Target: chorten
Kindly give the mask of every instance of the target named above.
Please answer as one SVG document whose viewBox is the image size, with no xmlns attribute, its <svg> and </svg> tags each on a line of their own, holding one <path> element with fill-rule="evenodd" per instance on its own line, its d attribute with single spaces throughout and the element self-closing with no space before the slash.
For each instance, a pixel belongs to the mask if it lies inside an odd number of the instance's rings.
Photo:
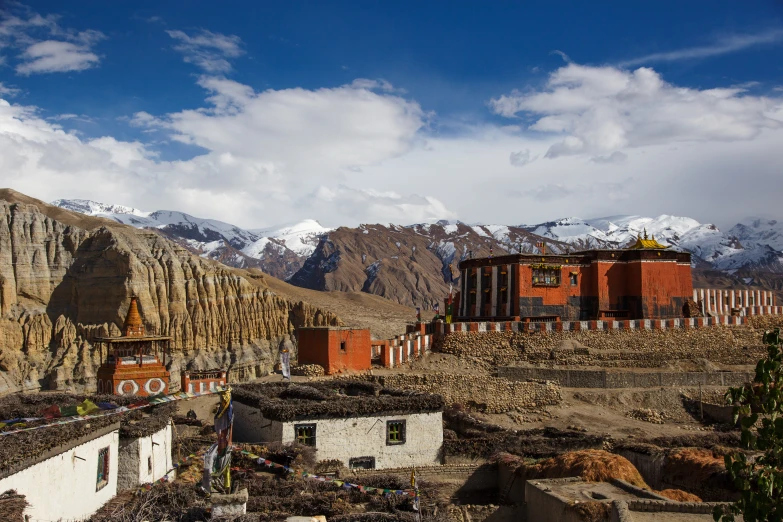
<svg viewBox="0 0 783 522">
<path fill-rule="evenodd" d="M 146 335 L 142 317 L 139 311 L 137 297 L 132 295 L 124 323 L 121 336 L 96 338 L 95 342 L 101 357 L 101 365 L 97 373 L 98 393 L 145 396 L 168 393 L 170 375 L 165 366 L 165 356 L 171 338 L 167 336 Z M 104 360 L 104 346 L 106 350 L 106 357 Z"/>
</svg>

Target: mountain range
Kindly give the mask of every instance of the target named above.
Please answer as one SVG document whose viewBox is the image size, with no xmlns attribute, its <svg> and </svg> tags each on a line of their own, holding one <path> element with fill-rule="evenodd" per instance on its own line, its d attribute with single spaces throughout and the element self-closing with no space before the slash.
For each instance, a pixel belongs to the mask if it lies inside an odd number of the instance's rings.
<svg viewBox="0 0 783 522">
<path fill-rule="evenodd" d="M 153 229 L 194 253 L 237 268 L 256 268 L 300 287 L 328 291 L 362 291 L 382 296 L 405 305 L 428 308 L 448 292 L 449 283 L 457 279 L 457 262 L 472 255 L 477 257 L 508 252 L 538 252 L 543 241 L 548 252 L 555 253 L 593 248 L 623 248 L 645 233 L 662 243 L 692 253 L 696 286 L 739 287 L 761 286 L 768 289 L 783 290 L 783 223 L 773 220 L 747 219 L 725 232 L 712 224 L 705 224 L 691 218 L 666 215 L 655 217 L 621 215 L 587 220 L 573 217 L 537 224 L 507 225 L 466 224 L 458 221 L 440 221 L 428 224 L 396 225 L 366 224 L 355 227 L 327 228 L 310 219 L 297 223 L 263 229 L 246 229 L 216 220 L 195 217 L 182 212 L 162 210 L 147 212 L 126 206 L 71 199 L 53 201 L 53 205 L 87 215 L 107 218 L 139 228 Z"/>
</svg>

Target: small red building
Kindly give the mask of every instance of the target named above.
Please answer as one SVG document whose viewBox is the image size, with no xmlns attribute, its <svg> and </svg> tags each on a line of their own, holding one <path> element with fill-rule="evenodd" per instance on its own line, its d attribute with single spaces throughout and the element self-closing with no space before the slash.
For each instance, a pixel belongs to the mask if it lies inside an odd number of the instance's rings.
<svg viewBox="0 0 783 522">
<path fill-rule="evenodd" d="M 326 374 L 333 374 L 345 371 L 362 371 L 371 369 L 371 338 L 369 329 L 357 329 L 337 327 L 311 327 L 297 329 L 298 351 L 298 364 L 317 364 L 323 367 Z"/>
<path fill-rule="evenodd" d="M 165 353 L 171 338 L 166 336 L 147 336 L 138 307 L 136 297 L 132 297 L 123 328 L 123 335 L 118 337 L 94 339 L 101 357 L 101 365 L 97 374 L 97 383 L 98 393 L 145 396 L 168 393 L 170 374 L 165 367 Z M 104 346 L 107 354 L 104 360 Z"/>
<path fill-rule="evenodd" d="M 212 369 L 214 370 L 194 371 L 183 371 L 181 375 L 181 391 L 193 393 L 197 393 L 216 390 L 215 388 L 225 386 L 227 380 L 226 376 L 227 372 L 221 369 Z"/>
<path fill-rule="evenodd" d="M 556 255 L 538 254 L 519 254 L 467 260 L 460 263 L 461 286 L 456 305 L 456 321 L 497 320 L 573 321 L 609 319 L 662 319 L 682 317 L 684 304 L 693 294 L 690 254 L 672 250 L 645 236 L 629 248 L 622 250 L 595 250 Z"/>
</svg>

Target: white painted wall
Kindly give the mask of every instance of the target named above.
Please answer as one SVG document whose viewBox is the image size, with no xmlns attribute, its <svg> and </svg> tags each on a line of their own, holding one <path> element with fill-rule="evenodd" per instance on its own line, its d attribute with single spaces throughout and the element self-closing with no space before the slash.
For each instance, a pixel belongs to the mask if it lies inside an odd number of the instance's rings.
<svg viewBox="0 0 783 522">
<path fill-rule="evenodd" d="M 316 419 L 282 423 L 264 418 L 257 408 L 234 402 L 234 440 L 238 442 L 276 442 L 291 443 L 295 441 L 295 424 L 316 424 L 316 447 L 318 460 L 339 459 L 348 467 L 352 457 L 375 457 L 376 469 L 440 464 L 440 455 L 443 439 L 442 412 L 368 417 L 354 417 L 342 419 Z M 406 420 L 406 443 L 397 445 L 386 445 L 386 424 L 387 420 Z"/>
<path fill-rule="evenodd" d="M 342 419 L 319 419 L 310 421 L 306 420 L 282 423 L 282 443 L 295 442 L 295 424 L 316 424 L 316 447 L 318 460 L 340 459 L 347 468 L 352 457 L 375 457 L 376 469 L 432 465 L 440 464 L 440 452 L 443 439 L 442 412 L 372 417 L 357 417 Z M 386 424 L 387 420 L 406 420 L 406 440 L 404 444 L 386 445 Z"/>
<path fill-rule="evenodd" d="M 30 522 L 42 522 L 57 521 L 68 522 L 86 519 L 117 494 L 118 450 L 119 432 L 117 430 L 80 445 L 0 480 L 0 492 L 12 489 L 25 496 L 29 505 L 24 514 L 31 516 Z M 99 450 L 109 446 L 109 481 L 101 490 L 96 491 Z M 74 457 L 82 457 L 84 461 Z"/>
<path fill-rule="evenodd" d="M 172 447 L 172 426 L 170 422 L 166 427 L 148 436 L 139 438 L 132 441 L 121 440 L 119 455 L 120 465 L 120 472 L 118 478 L 118 490 L 133 488 L 143 484 L 154 482 L 164 477 L 173 466 Z M 176 476 L 176 471 L 172 470 L 168 475 L 173 480 Z M 149 471 L 149 464 L 150 460 L 152 464 L 152 472 Z"/>
</svg>

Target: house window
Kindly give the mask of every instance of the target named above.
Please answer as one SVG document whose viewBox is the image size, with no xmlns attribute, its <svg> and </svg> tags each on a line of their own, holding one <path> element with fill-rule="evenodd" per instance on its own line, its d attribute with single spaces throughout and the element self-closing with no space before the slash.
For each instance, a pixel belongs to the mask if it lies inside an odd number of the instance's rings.
<svg viewBox="0 0 783 522">
<path fill-rule="evenodd" d="M 715 301 L 715 296 L 710 296 L 710 305 L 714 306 L 716 304 Z"/>
<path fill-rule="evenodd" d="M 315 447 L 316 443 L 316 424 L 299 424 L 295 425 L 296 441 L 301 444 Z"/>
<path fill-rule="evenodd" d="M 570 282 L 571 286 L 576 286 L 578 283 L 578 278 L 577 273 L 573 272 L 571 272 L 569 278 L 570 276 Z"/>
<path fill-rule="evenodd" d="M 149 456 L 147 461 L 148 467 L 148 474 L 152 474 L 153 472 L 153 467 L 152 458 L 153 457 Z"/>
<path fill-rule="evenodd" d="M 560 270 L 555 268 L 534 268 L 533 270 L 532 281 L 533 285 L 552 286 L 560 286 Z"/>
<path fill-rule="evenodd" d="M 737 304 L 738 306 L 742 306 L 742 296 L 737 296 Z"/>
<path fill-rule="evenodd" d="M 755 305 L 755 296 L 751 295 L 750 298 L 750 304 L 751 306 Z"/>
<path fill-rule="evenodd" d="M 346 350 L 346 343 L 345 341 L 341 341 L 340 344 L 340 351 L 345 352 Z"/>
<path fill-rule="evenodd" d="M 108 484 L 109 478 L 109 446 L 100 450 L 98 456 L 97 478 L 96 491 L 100 490 Z"/>
<path fill-rule="evenodd" d="M 349 459 L 349 469 L 375 469 L 375 457 L 367 456 L 363 457 L 355 457 Z"/>
<path fill-rule="evenodd" d="M 727 306 L 730 304 L 730 299 L 728 295 L 726 295 L 724 299 L 724 305 Z"/>
<path fill-rule="evenodd" d="M 387 421 L 387 445 L 405 444 L 406 421 L 402 420 L 393 420 L 391 421 Z"/>
</svg>

